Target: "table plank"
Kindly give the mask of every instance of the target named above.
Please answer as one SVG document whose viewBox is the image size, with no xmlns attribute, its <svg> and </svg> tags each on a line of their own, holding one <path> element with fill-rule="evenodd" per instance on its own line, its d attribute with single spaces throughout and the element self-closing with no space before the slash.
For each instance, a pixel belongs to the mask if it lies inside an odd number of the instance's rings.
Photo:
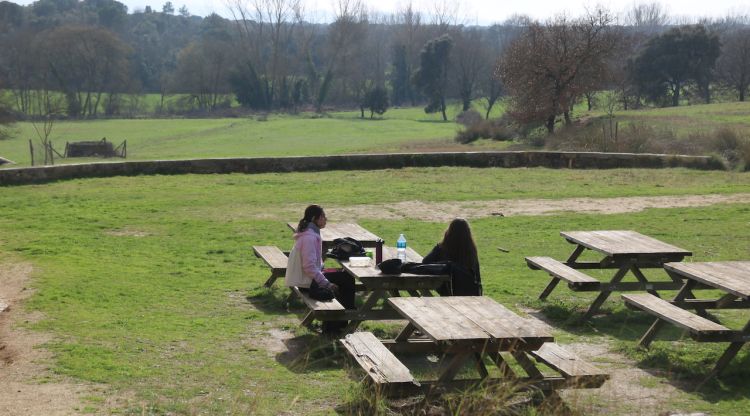
<svg viewBox="0 0 750 416">
<path fill-rule="evenodd" d="M 664 265 L 665 269 L 673 272 L 685 277 L 722 290 L 726 292 L 745 299 L 750 299 L 750 261 L 728 261 L 724 262 L 692 262 L 688 263 L 678 262 L 668 263 Z"/>
<path fill-rule="evenodd" d="M 447 298 L 410 297 L 406 298 L 392 298 L 387 299 L 393 307 L 432 340 L 437 342 L 454 341 L 463 341 L 476 342 L 490 339 L 490 334 L 474 323 L 468 320 L 454 308 L 442 301 Z"/>
<path fill-rule="evenodd" d="M 445 302 L 454 308 L 469 320 L 473 322 L 490 334 L 494 338 L 501 340 L 507 340 L 520 339 L 525 341 L 552 340 L 552 335 L 539 323 L 531 319 L 523 318 L 490 298 L 482 296 L 470 296 L 460 297 L 444 297 Z"/>
<path fill-rule="evenodd" d="M 321 231 L 321 237 L 325 243 L 330 243 L 337 238 L 351 237 L 359 241 L 366 246 L 373 246 L 378 240 L 382 240 L 378 236 L 365 229 L 357 223 L 328 223 Z M 293 222 L 288 222 L 287 225 L 291 230 L 296 230 L 298 224 Z"/>
<path fill-rule="evenodd" d="M 560 232 L 561 236 L 573 243 L 578 244 L 611 257 L 618 256 L 651 255 L 656 256 L 664 255 L 689 256 L 693 254 L 686 250 L 631 230 L 604 230 L 602 231 L 566 231 Z"/>
</svg>

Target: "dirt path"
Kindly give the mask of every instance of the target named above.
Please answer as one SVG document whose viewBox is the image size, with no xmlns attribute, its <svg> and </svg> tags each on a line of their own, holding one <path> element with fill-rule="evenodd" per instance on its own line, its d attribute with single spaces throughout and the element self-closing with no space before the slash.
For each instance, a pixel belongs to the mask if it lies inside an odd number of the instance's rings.
<svg viewBox="0 0 750 416">
<path fill-rule="evenodd" d="M 28 331 L 18 327 L 18 322 L 32 322 L 42 318 L 33 314 L 26 314 L 19 305 L 33 293 L 28 287 L 33 266 L 27 263 L 2 263 L 0 267 L 0 303 L 7 303 L 7 309 L 0 313 L 0 415 L 26 416 L 37 415 L 47 415 L 51 416 L 80 414 L 76 409 L 83 409 L 81 398 L 94 392 L 94 387 L 88 384 L 76 383 L 53 374 L 49 368 L 51 355 L 46 349 L 38 347 L 51 339 L 46 335 L 37 331 Z"/>
<path fill-rule="evenodd" d="M 718 204 L 739 203 L 750 203 L 750 193 L 724 195 L 693 195 L 641 197 L 594 198 L 542 199 L 498 200 L 486 201 L 459 201 L 439 202 L 405 201 L 396 203 L 326 207 L 329 218 L 334 218 L 338 221 L 355 220 L 362 218 L 391 220 L 400 219 L 420 219 L 428 221 L 448 221 L 459 216 L 468 219 L 495 216 L 536 215 L 551 215 L 563 212 L 610 214 L 636 212 L 651 208 L 702 207 Z M 303 207 L 297 211 L 302 213 Z"/>
</svg>

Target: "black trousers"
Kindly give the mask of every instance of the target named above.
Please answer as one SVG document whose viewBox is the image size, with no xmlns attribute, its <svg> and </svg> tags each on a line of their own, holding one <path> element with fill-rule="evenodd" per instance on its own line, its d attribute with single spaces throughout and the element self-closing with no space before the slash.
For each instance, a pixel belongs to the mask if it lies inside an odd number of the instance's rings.
<svg viewBox="0 0 750 416">
<path fill-rule="evenodd" d="M 342 271 L 330 272 L 323 273 L 329 282 L 337 285 L 339 289 L 335 297 L 346 309 L 355 309 L 355 281 L 353 277 L 347 273 Z M 349 322 L 347 321 L 324 321 L 322 324 L 322 329 L 324 333 L 329 332 L 335 332 L 343 330 Z M 314 286 L 317 283 L 313 282 Z"/>
</svg>

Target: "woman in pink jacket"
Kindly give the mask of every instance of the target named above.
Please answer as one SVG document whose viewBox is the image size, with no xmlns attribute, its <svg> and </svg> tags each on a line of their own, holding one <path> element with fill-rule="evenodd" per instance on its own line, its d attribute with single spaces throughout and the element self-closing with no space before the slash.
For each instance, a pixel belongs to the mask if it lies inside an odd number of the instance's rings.
<svg viewBox="0 0 750 416">
<path fill-rule="evenodd" d="M 324 263 L 322 241 L 319 230 L 326 226 L 327 220 L 324 210 L 318 205 L 310 205 L 306 209 L 303 217 L 300 221 L 294 235 L 295 242 L 289 257 L 285 280 L 287 286 L 296 286 L 307 291 L 311 297 L 321 300 L 330 300 L 331 294 L 347 309 L 355 309 L 355 285 L 354 278 L 342 271 L 324 271 L 323 267 Z M 347 321 L 324 321 L 322 326 L 323 334 L 336 335 L 347 325 Z"/>
</svg>

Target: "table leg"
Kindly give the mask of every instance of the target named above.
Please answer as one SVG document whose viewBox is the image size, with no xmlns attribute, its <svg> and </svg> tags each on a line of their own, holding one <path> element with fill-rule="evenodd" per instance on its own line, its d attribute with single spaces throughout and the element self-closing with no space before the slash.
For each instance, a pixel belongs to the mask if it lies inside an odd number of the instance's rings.
<svg viewBox="0 0 750 416">
<path fill-rule="evenodd" d="M 487 378 L 489 375 L 489 373 L 484 363 L 483 358 L 481 353 L 477 352 L 476 351 L 473 355 L 476 362 L 477 369 L 480 375 L 480 378 L 483 379 Z"/>
<path fill-rule="evenodd" d="M 657 318 L 656 319 L 649 329 L 644 334 L 639 341 L 639 345 L 644 348 L 648 348 L 650 344 L 656 335 L 666 322 L 661 319 Z M 689 296 L 694 297 L 692 294 L 692 290 L 696 285 L 697 282 L 693 280 L 686 280 L 683 286 L 674 298 L 673 301 L 681 301 Z"/>
<path fill-rule="evenodd" d="M 469 351 L 470 352 L 463 352 L 455 354 L 451 359 L 438 379 L 438 383 L 446 383 L 452 381 L 455 377 L 465 362 L 473 353 Z"/>
<path fill-rule="evenodd" d="M 400 332 L 395 338 L 395 341 L 400 342 L 402 342 L 407 341 L 416 329 L 416 328 L 410 321 Z"/>
<path fill-rule="evenodd" d="M 549 284 L 547 286 L 539 296 L 539 300 L 545 300 L 548 296 L 554 289 L 560 281 L 560 279 L 556 277 L 553 277 Z"/>
<path fill-rule="evenodd" d="M 594 301 L 588 310 L 583 316 L 582 319 L 585 320 L 591 317 L 595 313 L 596 313 L 601 306 L 611 294 L 611 290 L 602 290 Z M 632 262 L 628 262 L 623 264 L 610 281 L 610 284 L 614 284 L 619 283 L 631 267 Z"/>
<path fill-rule="evenodd" d="M 648 283 L 648 280 L 643 274 L 639 268 L 635 265 L 632 265 L 630 269 L 631 271 L 638 281 L 645 285 L 649 284 Z M 645 289 L 648 293 L 660 298 L 660 297 L 657 291 L 653 289 Z"/>
<path fill-rule="evenodd" d="M 498 368 L 502 375 L 507 378 L 512 379 L 519 378 L 516 374 L 510 367 L 499 352 L 492 352 L 488 354 Z"/>
<path fill-rule="evenodd" d="M 571 254 L 567 260 L 566 263 L 574 263 L 583 252 L 585 249 L 585 247 L 581 245 L 577 245 L 577 246 Z"/>
<path fill-rule="evenodd" d="M 420 289 L 419 292 L 423 297 L 432 297 L 433 295 L 433 293 L 428 289 Z"/>
<path fill-rule="evenodd" d="M 723 370 L 736 355 L 746 342 L 744 341 L 737 341 L 730 344 L 722 355 L 717 362 L 715 366 L 708 375 L 702 384 L 709 380 L 711 378 L 720 374 Z M 750 331 L 750 320 L 743 328 L 740 332 L 741 335 L 746 336 Z"/>
<path fill-rule="evenodd" d="M 538 379 L 544 378 L 543 374 L 539 371 L 534 363 L 528 358 L 527 354 L 523 351 L 515 351 L 510 352 L 519 364 L 530 377 Z"/>
<path fill-rule="evenodd" d="M 370 312 L 380 299 L 385 299 L 386 292 L 382 290 L 374 290 L 367 298 L 360 308 L 356 311 L 358 315 L 363 317 L 369 310 Z M 346 333 L 353 332 L 357 328 L 362 321 L 362 319 L 358 320 L 351 320 L 345 329 Z"/>
</svg>

